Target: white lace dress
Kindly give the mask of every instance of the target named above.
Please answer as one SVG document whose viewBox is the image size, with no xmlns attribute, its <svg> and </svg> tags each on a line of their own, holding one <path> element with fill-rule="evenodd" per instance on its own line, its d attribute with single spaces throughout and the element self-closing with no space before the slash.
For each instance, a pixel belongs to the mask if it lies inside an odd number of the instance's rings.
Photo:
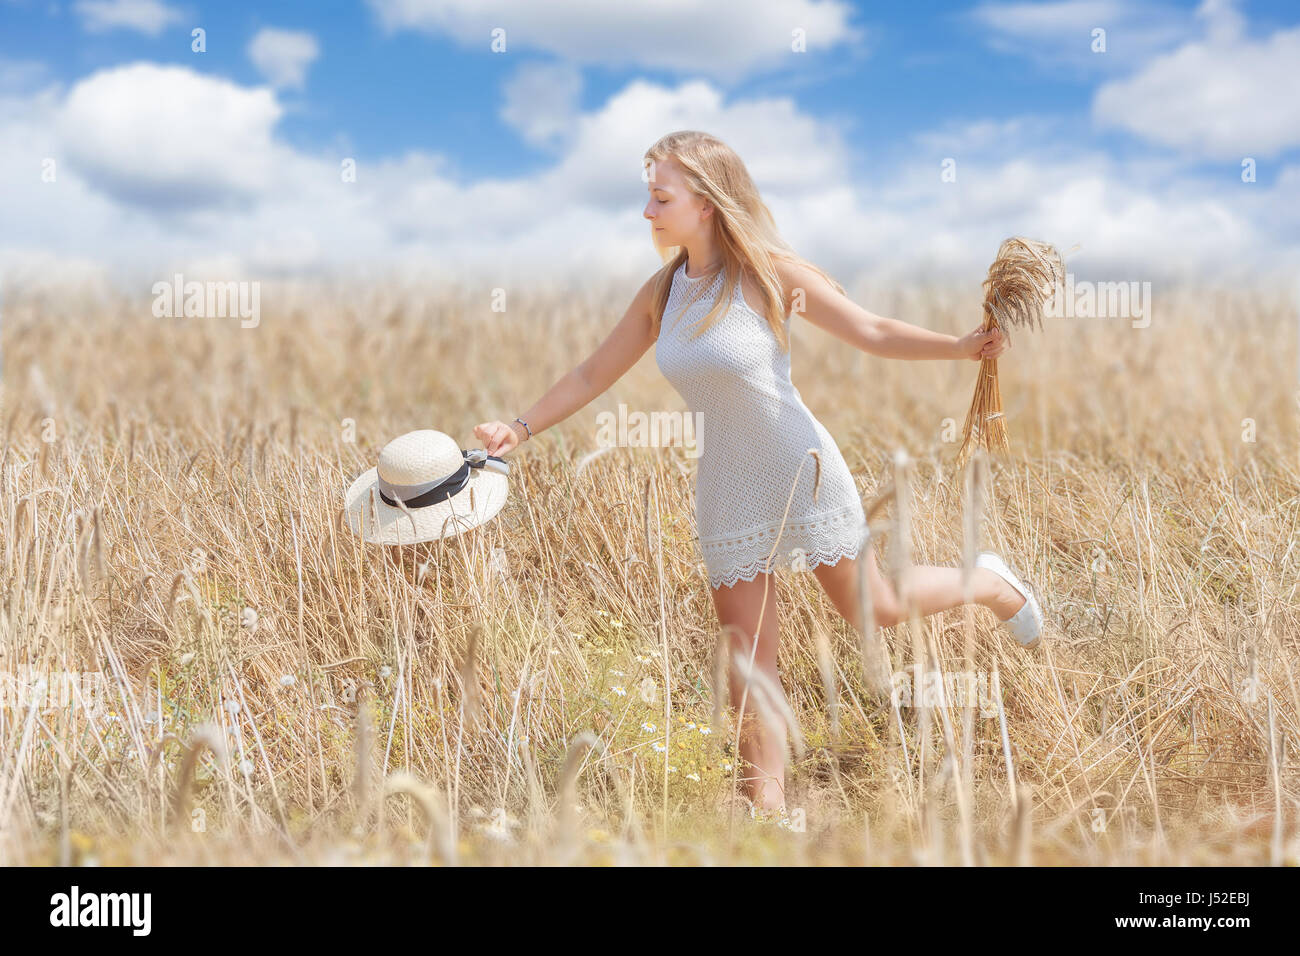
<svg viewBox="0 0 1300 956">
<path fill-rule="evenodd" d="M 802 571 L 857 555 L 866 537 L 865 514 L 851 474 L 834 440 L 807 408 L 790 378 L 790 354 L 783 353 L 768 323 L 746 303 L 738 282 L 728 310 L 705 334 L 690 342 L 689 336 L 721 290 L 724 277 L 690 279 L 682 265 L 675 274 L 655 349 L 657 366 L 694 412 L 700 450 L 695 489 L 695 507 L 699 544 L 713 589 L 784 567 Z M 822 470 L 817 500 L 812 500 L 816 463 L 807 450 L 819 448 Z"/>
</svg>

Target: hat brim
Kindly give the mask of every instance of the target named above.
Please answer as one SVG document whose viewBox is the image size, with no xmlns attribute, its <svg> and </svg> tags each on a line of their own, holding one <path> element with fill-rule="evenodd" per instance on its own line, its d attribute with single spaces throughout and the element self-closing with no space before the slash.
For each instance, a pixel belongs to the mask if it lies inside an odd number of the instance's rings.
<svg viewBox="0 0 1300 956">
<path fill-rule="evenodd" d="M 352 531 L 368 543 L 400 545 L 421 543 L 453 536 L 483 524 L 499 512 L 507 499 L 508 479 L 506 475 L 485 469 L 471 469 L 469 484 L 459 493 L 437 504 L 406 510 L 386 504 L 379 495 L 377 469 L 372 467 L 357 478 L 345 493 L 345 516 Z"/>
</svg>

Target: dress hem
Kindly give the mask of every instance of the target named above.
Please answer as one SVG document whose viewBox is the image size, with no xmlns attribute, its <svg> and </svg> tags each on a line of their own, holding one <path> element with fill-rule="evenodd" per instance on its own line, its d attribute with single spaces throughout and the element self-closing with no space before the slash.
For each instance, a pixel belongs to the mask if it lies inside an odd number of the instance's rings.
<svg viewBox="0 0 1300 956">
<path fill-rule="evenodd" d="M 741 581 L 752 582 L 759 573 L 771 573 L 778 570 L 790 570 L 789 566 L 781 562 L 769 563 L 768 558 L 764 557 L 720 573 L 708 573 L 710 588 L 717 589 L 724 586 L 733 587 Z M 836 566 L 845 557 L 855 558 L 862 552 L 862 544 L 812 551 L 805 555 L 804 567 L 809 570 L 822 565 Z"/>
</svg>

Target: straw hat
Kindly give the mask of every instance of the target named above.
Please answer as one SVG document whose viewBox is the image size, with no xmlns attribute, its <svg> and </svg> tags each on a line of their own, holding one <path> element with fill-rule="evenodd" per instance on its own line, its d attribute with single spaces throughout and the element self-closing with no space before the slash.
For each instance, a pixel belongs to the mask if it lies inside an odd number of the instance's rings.
<svg viewBox="0 0 1300 956">
<path fill-rule="evenodd" d="M 354 481 L 345 494 L 345 513 L 351 530 L 368 542 L 383 544 L 410 544 L 450 537 L 484 523 L 496 515 L 507 499 L 509 463 L 498 457 L 488 455 L 484 449 L 461 449 L 456 441 L 443 432 L 426 429 L 409 432 L 391 440 L 380 452 L 377 467 L 369 469 Z"/>
</svg>

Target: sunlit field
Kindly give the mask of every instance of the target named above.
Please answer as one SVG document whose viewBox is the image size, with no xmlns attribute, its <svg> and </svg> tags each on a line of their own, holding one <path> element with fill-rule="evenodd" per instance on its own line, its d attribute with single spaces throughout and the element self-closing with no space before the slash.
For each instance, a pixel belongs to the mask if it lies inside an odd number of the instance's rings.
<svg viewBox="0 0 1300 956">
<path fill-rule="evenodd" d="M 1025 651 L 979 606 L 855 635 L 806 571 L 780 571 L 781 673 L 789 710 L 788 826 L 752 819 L 737 780 L 735 718 L 718 675 L 719 630 L 693 535 L 693 457 L 680 447 L 599 447 L 599 412 L 684 410 L 651 355 L 593 404 L 511 453 L 510 498 L 498 517 L 468 534 L 395 552 L 360 543 L 341 520 L 343 490 L 396 434 L 436 427 L 471 448 L 476 423 L 514 417 L 596 346 L 625 310 L 634 284 L 511 291 L 501 312 L 488 289 L 262 288 L 260 320 L 153 317 L 149 301 L 10 294 L 3 323 L 3 708 L 0 712 L 0 863 L 342 863 L 1262 864 L 1299 863 L 1300 477 L 1296 301 L 1251 289 L 1156 288 L 1148 328 L 1117 318 L 1051 318 L 1043 331 L 1016 331 L 998 370 L 1013 449 L 990 460 L 974 495 L 952 466 L 979 365 L 973 362 L 895 362 L 862 354 L 795 318 L 793 382 L 841 447 L 871 518 L 878 562 L 893 574 L 902 517 L 915 563 L 960 565 L 964 516 L 1036 585 L 1048 620 L 1041 647 Z M 980 290 L 851 288 L 855 301 L 878 313 L 959 335 L 979 322 Z M 882 639 L 895 693 L 870 681 L 864 660 Z"/>
</svg>

